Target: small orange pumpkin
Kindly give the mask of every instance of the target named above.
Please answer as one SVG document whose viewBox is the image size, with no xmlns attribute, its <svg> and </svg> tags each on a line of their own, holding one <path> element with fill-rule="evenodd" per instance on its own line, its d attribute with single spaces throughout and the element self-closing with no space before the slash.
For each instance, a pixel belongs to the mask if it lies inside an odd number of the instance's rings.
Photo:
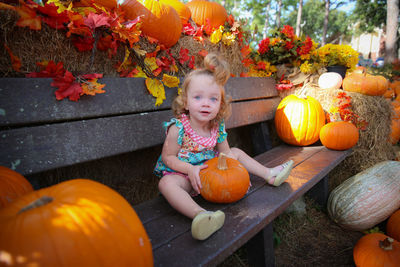
<svg viewBox="0 0 400 267">
<path fill-rule="evenodd" d="M 211 2 L 207 0 L 193 0 L 186 4 L 189 8 L 191 12 L 191 18 L 197 25 L 201 25 L 206 26 L 208 18 L 211 28 L 218 28 L 219 26 L 224 24 L 228 17 L 227 13 L 224 7 L 220 4 L 216 2 Z"/>
<path fill-rule="evenodd" d="M 387 235 L 395 239 L 400 242 L 400 209 L 396 211 L 390 216 L 386 226 Z"/>
<path fill-rule="evenodd" d="M 222 153 L 217 157 L 209 160 L 205 163 L 208 167 L 200 171 L 200 176 L 202 187 L 200 191 L 202 197 L 211 202 L 220 203 L 231 203 L 240 200 L 246 193 L 250 185 L 250 179 L 247 170 L 236 160 L 228 157 Z"/>
<path fill-rule="evenodd" d="M 353 257 L 355 265 L 361 267 L 398 267 L 400 262 L 400 243 L 392 238 L 380 233 L 372 233 L 366 235 L 359 239 L 354 247 L 353 252 Z"/>
<path fill-rule="evenodd" d="M 351 74 L 346 76 L 343 81 L 342 85 L 344 90 L 347 91 L 355 92 L 367 95 L 376 96 L 383 95 L 387 91 L 388 87 L 388 80 L 384 77 L 380 75 L 375 75 L 355 73 L 351 73 Z"/>
<path fill-rule="evenodd" d="M 315 143 L 319 138 L 319 133 L 321 129 L 325 124 L 325 114 L 320 103 L 315 98 L 308 96 L 304 98 L 293 95 L 289 95 L 282 100 L 278 106 L 275 115 L 275 126 L 279 137 L 286 143 L 299 146 L 306 146 Z"/>
<path fill-rule="evenodd" d="M 153 261 L 151 244 L 144 227 L 133 208 L 122 196 L 110 188 L 100 183 L 86 179 L 74 179 L 32 192 L 24 195 L 0 210 L 0 245 L 2 256 L 2 263 L 7 262 L 11 265 L 22 263 L 26 266 L 153 266 Z"/>
<path fill-rule="evenodd" d="M 129 19 L 135 19 L 140 16 L 144 16 L 142 18 L 143 23 L 141 29 L 144 34 L 156 39 L 168 48 L 176 44 L 180 38 L 182 27 L 181 19 L 175 9 L 169 5 L 164 4 L 158 0 L 126 0 L 121 4 L 121 8 L 125 13 L 125 17 Z"/>
<path fill-rule="evenodd" d="M 19 197 L 30 192 L 34 190 L 32 186 L 26 178 L 13 170 L 3 166 L 0 166 L 0 208 L 4 207 Z"/>
<path fill-rule="evenodd" d="M 351 148 L 356 145 L 359 139 L 359 133 L 357 127 L 350 122 L 344 121 L 343 122 L 337 114 L 336 119 L 326 124 L 321 128 L 320 133 L 320 140 L 322 144 L 326 147 L 330 149 L 337 150 L 345 150 Z"/>
</svg>

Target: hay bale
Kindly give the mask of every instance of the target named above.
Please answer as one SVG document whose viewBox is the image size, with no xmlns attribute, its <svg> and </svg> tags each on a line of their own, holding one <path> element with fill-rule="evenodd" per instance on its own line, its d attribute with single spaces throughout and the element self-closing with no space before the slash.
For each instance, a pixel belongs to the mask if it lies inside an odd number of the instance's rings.
<svg viewBox="0 0 400 267">
<path fill-rule="evenodd" d="M 66 37 L 66 31 L 51 28 L 42 22 L 42 29 L 38 31 L 30 30 L 29 28 L 16 26 L 16 22 L 19 17 L 15 11 L 7 10 L 0 10 L 0 46 L 4 48 L 4 44 L 8 46 L 15 56 L 19 57 L 22 63 L 21 72 L 17 72 L 12 69 L 10 57 L 5 49 L 2 49 L 0 60 L 0 77 L 24 77 L 26 73 L 40 71 L 35 63 L 45 61 L 64 62 L 64 68 L 74 74 L 102 73 L 106 77 L 120 77 L 116 69 L 116 65 L 124 60 L 125 52 L 125 45 L 120 45 L 116 55 L 111 58 L 108 57 L 107 52 L 97 50 L 93 51 L 79 52 L 72 43 L 70 38 Z M 237 41 L 228 46 L 220 42 L 216 44 L 211 43 L 208 38 L 204 38 L 203 41 L 198 41 L 190 36 L 182 35 L 177 44 L 170 48 L 170 52 L 178 64 L 179 72 L 170 74 L 178 76 L 183 76 L 191 70 L 187 65 L 187 63 L 183 65 L 179 63 L 180 53 L 181 48 L 185 48 L 189 50 L 189 56 L 195 56 L 195 67 L 201 67 L 204 59 L 198 53 L 202 50 L 219 53 L 230 63 L 232 75 L 239 76 L 241 72 L 246 71 L 242 63 L 241 46 Z M 147 52 L 154 52 L 156 45 L 148 42 L 147 38 L 141 37 L 138 43 L 141 49 Z M 135 62 L 143 67 L 145 58 L 137 55 L 131 59 Z M 165 50 L 159 52 L 158 56 L 168 56 Z"/>
</svg>

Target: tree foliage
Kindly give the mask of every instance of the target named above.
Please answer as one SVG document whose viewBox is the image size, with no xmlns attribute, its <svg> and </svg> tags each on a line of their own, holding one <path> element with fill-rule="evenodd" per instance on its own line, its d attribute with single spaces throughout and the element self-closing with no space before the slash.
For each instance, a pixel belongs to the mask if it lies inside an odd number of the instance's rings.
<svg viewBox="0 0 400 267">
<path fill-rule="evenodd" d="M 372 33 L 376 27 L 381 28 L 386 22 L 387 4 L 387 0 L 352 0 L 355 1 L 355 8 L 350 18 L 353 23 L 358 26 L 354 30 L 354 34 L 359 34 L 367 32 Z"/>
</svg>

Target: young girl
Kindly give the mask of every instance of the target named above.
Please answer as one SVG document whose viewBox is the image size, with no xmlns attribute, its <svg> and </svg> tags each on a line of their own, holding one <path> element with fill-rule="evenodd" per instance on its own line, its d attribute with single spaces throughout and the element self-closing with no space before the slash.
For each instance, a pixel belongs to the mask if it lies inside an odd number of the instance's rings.
<svg viewBox="0 0 400 267">
<path fill-rule="evenodd" d="M 167 134 L 161 155 L 157 162 L 154 173 L 161 178 L 158 186 L 160 191 L 174 209 L 193 220 L 191 228 L 193 239 L 204 240 L 224 225 L 225 215 L 222 211 L 206 211 L 195 202 L 191 196 L 199 194 L 202 186 L 199 175 L 200 170 L 208 167 L 204 162 L 215 157 L 220 153 L 225 153 L 230 157 L 236 159 L 251 173 L 263 178 L 271 185 L 278 186 L 288 177 L 293 165 L 293 160 L 272 168 L 267 168 L 256 161 L 241 150 L 236 148 L 230 148 L 227 139 L 224 120 L 230 113 L 230 105 L 225 97 L 224 86 L 230 75 L 228 63 L 214 54 L 208 54 L 204 60 L 204 68 L 195 70 L 188 74 L 184 81 L 181 94 L 175 99 L 172 108 L 176 117 L 164 124 Z"/>
</svg>

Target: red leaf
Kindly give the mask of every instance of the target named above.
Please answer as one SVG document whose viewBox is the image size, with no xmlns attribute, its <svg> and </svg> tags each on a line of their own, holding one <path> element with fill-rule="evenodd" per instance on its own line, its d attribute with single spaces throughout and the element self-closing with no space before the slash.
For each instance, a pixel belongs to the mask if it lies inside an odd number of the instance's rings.
<svg viewBox="0 0 400 267">
<path fill-rule="evenodd" d="M 42 16 L 42 20 L 51 27 L 55 29 L 65 29 L 70 19 L 67 11 L 64 11 L 60 13 L 57 12 L 58 8 L 54 3 L 46 3 L 43 7 L 39 5 L 38 4 L 37 10 L 41 13 L 47 16 Z"/>
<path fill-rule="evenodd" d="M 20 58 L 14 55 L 9 47 L 5 44 L 4 45 L 5 48 L 9 54 L 11 60 L 12 66 L 12 67 L 15 71 L 20 72 L 21 64 L 22 66 Z"/>
<path fill-rule="evenodd" d="M 59 62 L 56 64 L 55 62 L 51 61 L 44 61 L 40 62 L 37 62 L 36 65 L 40 67 L 41 71 L 39 72 L 32 72 L 27 74 L 26 77 L 30 78 L 34 78 L 36 77 L 40 78 L 45 77 L 52 77 L 63 76 L 65 72 L 65 70 L 63 67 L 63 62 Z"/>
<path fill-rule="evenodd" d="M 94 74 L 89 74 L 81 75 L 82 78 L 90 80 L 93 79 L 98 79 L 103 77 L 103 74 L 93 73 Z"/>
<path fill-rule="evenodd" d="M 203 49 L 199 51 L 198 54 L 203 57 L 204 57 L 208 55 L 208 51 L 204 49 Z"/>
<path fill-rule="evenodd" d="M 72 41 L 74 45 L 80 52 L 87 51 L 91 51 L 93 47 L 94 42 L 94 38 L 90 37 L 78 37 L 78 36 L 74 38 L 73 37 Z"/>
<path fill-rule="evenodd" d="M 87 18 L 84 18 L 84 24 L 90 28 L 93 32 L 96 28 L 103 26 L 110 26 L 109 21 L 110 19 L 111 18 L 104 13 L 100 14 L 97 14 L 90 12 Z"/>
<path fill-rule="evenodd" d="M 194 56 L 191 56 L 190 60 L 188 64 L 189 68 L 193 69 L 194 67 L 195 60 Z"/>
<path fill-rule="evenodd" d="M 67 97 L 72 101 L 77 101 L 80 97 L 83 91 L 80 84 L 76 82 L 76 78 L 73 76 L 71 72 L 67 71 L 66 71 L 64 76 L 62 77 L 58 76 L 58 77 L 53 78 L 53 82 L 50 84 L 54 87 L 56 87 L 59 89 L 55 92 L 56 98 L 57 100 L 61 100 Z"/>
<path fill-rule="evenodd" d="M 183 64 L 190 59 L 189 54 L 188 56 L 189 51 L 188 49 L 182 48 L 181 47 L 179 54 L 179 61 L 182 65 Z"/>
<path fill-rule="evenodd" d="M 24 4 L 19 7 L 15 7 L 16 10 L 20 16 L 20 18 L 17 22 L 16 24 L 21 27 L 28 27 L 32 30 L 40 30 L 41 28 L 41 17 L 37 16 L 36 11 L 34 10 L 24 3 Z"/>
</svg>

